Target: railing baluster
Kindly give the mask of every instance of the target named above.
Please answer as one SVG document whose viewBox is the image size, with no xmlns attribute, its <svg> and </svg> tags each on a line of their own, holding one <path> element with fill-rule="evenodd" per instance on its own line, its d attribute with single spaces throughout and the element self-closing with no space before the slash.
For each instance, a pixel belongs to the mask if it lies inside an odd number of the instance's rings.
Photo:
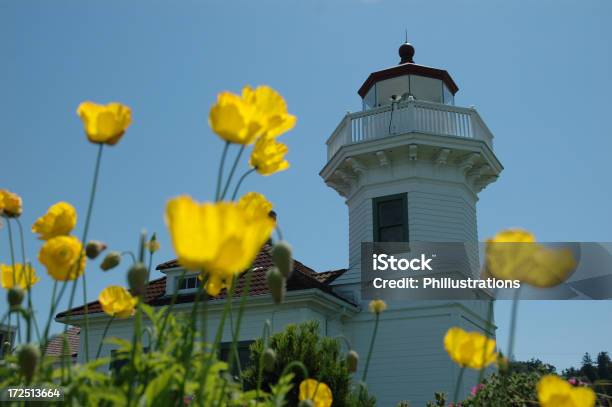
<svg viewBox="0 0 612 407">
<path fill-rule="evenodd" d="M 474 109 L 443 105 L 430 102 L 413 100 L 393 107 L 393 116 L 390 106 L 383 107 L 347 115 L 327 141 L 328 156 L 329 160 L 344 145 L 355 143 L 364 142 L 389 135 L 390 123 L 392 134 L 403 134 L 409 132 L 419 132 L 483 140 L 492 147 L 492 136 Z M 393 123 L 389 122 L 393 117 Z"/>
</svg>

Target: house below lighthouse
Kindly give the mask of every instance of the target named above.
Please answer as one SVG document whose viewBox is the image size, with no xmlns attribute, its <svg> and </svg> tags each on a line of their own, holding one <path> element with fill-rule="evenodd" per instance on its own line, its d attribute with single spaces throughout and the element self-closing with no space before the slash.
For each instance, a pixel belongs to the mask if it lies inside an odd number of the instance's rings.
<svg viewBox="0 0 612 407">
<path fill-rule="evenodd" d="M 363 242 L 442 242 L 473 243 L 474 250 L 467 253 L 473 274 L 478 270 L 476 202 L 480 191 L 495 180 L 503 169 L 493 150 L 493 136 L 475 109 L 456 106 L 455 101 L 458 87 L 447 71 L 414 63 L 415 48 L 407 42 L 399 48 L 400 64 L 370 74 L 357 92 L 362 100 L 362 111 L 348 114 L 342 119 L 327 141 L 327 161 L 320 174 L 326 184 L 335 190 L 346 201 L 349 217 L 348 243 L 349 255 L 346 269 L 317 272 L 297 260 L 287 284 L 287 294 L 282 304 L 275 305 L 266 284 L 265 273 L 272 263 L 268 245 L 263 246 L 252 267 L 253 275 L 249 290 L 249 306 L 245 311 L 239 342 L 241 365 L 247 364 L 249 343 L 260 337 L 264 322 L 274 314 L 272 331 L 282 331 L 287 324 L 318 320 L 322 335 L 333 336 L 344 335 L 364 358 L 368 351 L 374 316 L 368 312 L 368 299 L 362 295 L 361 266 Z M 412 406 L 423 406 L 437 391 L 452 394 L 459 370 L 443 349 L 443 336 L 452 325 L 494 336 L 494 325 L 487 322 L 488 302 L 447 300 L 427 301 L 390 301 L 388 310 L 382 314 L 367 381 L 368 391 L 377 397 L 378 406 L 395 406 L 399 401 L 408 400 Z M 196 273 L 187 271 L 174 259 L 156 267 L 165 277 L 149 282 L 145 302 L 154 307 L 169 305 L 173 294 L 178 291 L 178 300 L 173 309 L 177 314 L 189 312 L 200 284 Z M 89 349 L 80 341 L 78 359 L 83 362 L 85 352 L 95 356 L 109 319 L 96 301 L 87 306 L 89 317 Z M 216 326 L 227 299 L 224 292 L 208 301 L 208 326 Z M 130 340 L 133 334 L 133 320 L 114 320 L 108 335 Z M 57 314 L 57 321 L 83 327 L 85 308 L 82 306 Z M 477 376 L 466 374 L 460 397 L 466 397 Z M 234 301 L 238 302 L 246 285 L 243 273 L 238 280 Z M 227 349 L 232 339 L 230 328 L 226 323 L 221 349 Z M 113 344 L 103 343 L 101 357 L 113 356 Z"/>
</svg>

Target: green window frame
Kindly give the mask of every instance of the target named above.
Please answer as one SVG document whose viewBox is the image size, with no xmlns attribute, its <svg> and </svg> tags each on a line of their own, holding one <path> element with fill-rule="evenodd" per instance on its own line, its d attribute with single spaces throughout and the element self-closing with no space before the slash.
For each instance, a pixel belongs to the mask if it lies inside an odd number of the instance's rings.
<svg viewBox="0 0 612 407">
<path fill-rule="evenodd" d="M 373 208 L 373 242 L 409 242 L 407 193 L 403 193 L 374 198 L 372 201 Z M 388 240 L 393 236 L 394 240 Z"/>
</svg>

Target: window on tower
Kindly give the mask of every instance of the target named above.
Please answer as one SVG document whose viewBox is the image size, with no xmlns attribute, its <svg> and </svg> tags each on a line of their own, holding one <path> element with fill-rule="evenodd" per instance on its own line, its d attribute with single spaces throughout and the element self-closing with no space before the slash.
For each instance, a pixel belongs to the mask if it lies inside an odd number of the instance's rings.
<svg viewBox="0 0 612 407">
<path fill-rule="evenodd" d="M 375 198 L 373 201 L 373 208 L 374 234 L 373 238 L 375 242 L 408 242 L 408 231 L 407 202 L 407 194 L 399 194 Z"/>
</svg>

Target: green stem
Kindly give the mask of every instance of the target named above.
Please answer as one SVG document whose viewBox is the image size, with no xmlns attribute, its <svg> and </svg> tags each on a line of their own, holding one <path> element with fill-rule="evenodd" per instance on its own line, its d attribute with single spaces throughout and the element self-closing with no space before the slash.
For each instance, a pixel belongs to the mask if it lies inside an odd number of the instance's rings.
<svg viewBox="0 0 612 407">
<path fill-rule="evenodd" d="M 366 383 L 367 374 L 369 367 L 370 362 L 373 351 L 375 341 L 378 329 L 379 323 L 379 313 L 376 313 L 375 322 L 375 324 L 371 340 L 364 370 L 362 377 L 362 382 Z"/>
<path fill-rule="evenodd" d="M 16 218 L 16 223 L 17 223 L 20 235 L 20 242 L 22 258 L 22 262 L 26 275 L 26 280 L 28 311 L 28 321 L 26 337 L 26 342 L 30 344 L 31 338 L 31 334 L 32 320 L 34 312 L 32 304 L 31 291 L 31 286 L 30 282 L 33 276 L 31 264 L 26 264 L 25 246 L 23 228 L 19 218 Z"/>
<path fill-rule="evenodd" d="M 217 202 L 220 198 L 221 186 L 223 176 L 223 172 L 225 164 L 225 162 L 230 143 L 229 141 L 226 141 L 221 157 L 220 165 L 219 167 L 216 188 L 215 199 Z"/>
<path fill-rule="evenodd" d="M 135 321 L 134 331 L 132 339 L 132 347 L 131 351 L 130 364 L 131 378 L 128 390 L 127 403 L 127 407 L 131 406 L 131 403 L 133 395 L 135 382 L 137 381 L 138 372 L 135 361 L 137 349 L 140 344 L 141 322 L 142 311 L 141 310 L 141 301 L 138 301 L 137 306 Z"/>
<path fill-rule="evenodd" d="M 103 336 L 102 337 L 97 350 L 95 359 L 98 359 L 100 355 L 102 347 L 104 340 L 105 339 L 109 328 L 115 317 L 113 314 L 107 323 L 103 332 Z"/>
<path fill-rule="evenodd" d="M 285 366 L 280 377 L 284 376 L 295 367 L 297 367 L 300 369 L 304 379 L 308 378 L 308 370 L 304 364 L 302 362 L 295 360 Z"/>
<path fill-rule="evenodd" d="M 41 345 L 43 356 L 46 354 L 46 348 L 50 326 L 51 321 L 54 314 L 56 305 L 56 296 L 58 281 L 54 279 L 52 292 L 51 297 L 51 305 L 48 318 L 43 334 L 43 341 Z"/>
<path fill-rule="evenodd" d="M 455 387 L 453 399 L 453 404 L 456 405 L 459 396 L 459 392 L 463 377 L 465 371 L 465 367 L 462 366 L 459 372 Z"/>
<path fill-rule="evenodd" d="M 38 323 L 36 318 L 35 313 L 32 312 L 31 317 L 33 320 L 33 327 L 34 325 L 37 341 L 39 344 L 41 340 L 41 338 Z"/>
<path fill-rule="evenodd" d="M 17 287 L 16 270 L 15 258 L 13 240 L 12 235 L 12 231 L 10 219 L 7 216 L 6 221 L 9 240 L 10 253 L 12 269 L 13 287 Z M 16 315 L 17 333 L 17 340 L 19 344 L 21 341 L 21 331 L 19 314 Z M 21 267 L 25 267 L 24 263 Z M 10 321 L 10 316 L 8 320 Z M 9 326 L 10 328 L 10 322 Z"/>
<path fill-rule="evenodd" d="M 82 244 L 86 245 L 90 223 L 97 187 L 103 149 L 104 144 L 100 144 L 99 147 L 96 162 L 90 197 L 83 235 Z M 88 328 L 89 326 L 88 315 L 87 292 L 86 273 L 83 273 L 83 287 L 85 327 L 85 350 L 86 361 L 89 361 L 88 350 L 89 352 L 88 341 Z"/>
<path fill-rule="evenodd" d="M 98 149 L 94 172 L 84 226 L 81 242 L 84 247 L 86 245 L 95 198 L 98 182 L 100 170 L 102 155 L 104 144 L 100 142 Z M 89 323 L 88 314 L 87 291 L 86 273 L 82 272 L 82 286 L 84 309 L 84 317 L 85 327 L 84 338 L 85 360 L 87 363 L 89 360 L 89 338 L 88 333 Z M 74 294 L 74 287 L 69 302 L 68 310 L 72 309 L 72 305 Z M 82 251 L 75 266 L 77 270 L 80 265 L 83 254 Z M 69 324 L 70 314 L 69 314 L 65 330 L 67 330 Z M 77 277 L 74 284 L 76 285 L 78 281 Z"/>
<path fill-rule="evenodd" d="M 268 319 L 264 324 L 262 336 L 262 348 L 259 359 L 258 364 L 257 388 L 256 390 L 257 398 L 258 400 L 260 395 L 261 387 L 263 376 L 263 356 L 268 345 L 268 339 L 271 333 L 270 321 Z"/>
<path fill-rule="evenodd" d="M 487 314 L 487 320 L 485 328 L 485 336 L 489 339 L 488 331 L 492 322 L 493 314 L 494 303 L 494 299 L 490 299 Z M 480 384 L 483 380 L 484 374 L 486 368 L 483 364 L 483 367 L 479 371 L 478 379 L 476 385 Z M 485 360 L 486 356 L 487 346 L 483 346 L 482 360 Z"/>
<path fill-rule="evenodd" d="M 239 308 L 235 329 L 232 329 L 233 336 L 232 341 L 231 351 L 231 355 L 229 363 L 229 370 L 231 373 L 233 366 L 233 362 L 236 361 L 238 371 L 240 379 L 242 382 L 241 366 L 238 353 L 237 345 L 240 329 L 242 319 L 244 312 L 245 306 L 248 298 L 253 272 L 251 268 L 247 272 L 246 280 L 241 295 L 241 302 Z"/>
<path fill-rule="evenodd" d="M 200 396 L 203 396 L 207 381 L 209 371 L 212 365 L 218 347 L 222 339 L 224 331 L 225 322 L 228 313 L 231 307 L 236 285 L 236 278 L 233 278 L 229 291 L 227 289 L 225 299 L 226 301 L 217 330 L 211 351 L 201 378 L 200 383 L 203 383 L 200 389 Z M 203 351 L 202 357 L 205 358 L 205 354 Z"/>
<path fill-rule="evenodd" d="M 349 340 L 343 335 L 338 335 L 333 338 L 335 339 L 342 339 L 346 345 L 348 350 L 350 351 L 352 348 Z"/>
<path fill-rule="evenodd" d="M 520 292 L 520 287 L 515 290 L 512 307 L 511 313 L 509 341 L 508 346 L 508 352 L 507 356 L 509 361 L 511 361 L 514 359 L 513 352 L 514 347 L 515 337 L 517 318 L 518 307 Z"/>
<path fill-rule="evenodd" d="M 152 266 L 153 252 L 149 252 L 149 258 L 147 270 L 147 276 L 146 280 L 145 293 L 144 298 L 146 298 L 146 293 L 148 290 L 148 286 L 150 281 L 150 277 Z"/>
<path fill-rule="evenodd" d="M 225 186 L 221 195 L 220 199 L 223 200 L 228 190 L 232 180 L 234 174 L 241 157 L 245 149 L 245 145 L 241 145 L 233 164 Z"/>
<path fill-rule="evenodd" d="M 156 343 L 156 349 L 159 350 L 163 344 L 165 336 L 165 329 L 167 325 L 168 318 L 178 298 L 178 286 L 175 286 L 174 292 L 171 300 L 169 305 L 165 311 L 164 318 L 161 329 L 160 329 Z M 187 271 L 185 268 L 179 278 L 179 280 L 185 276 Z"/>
<path fill-rule="evenodd" d="M 137 263 L 137 262 L 136 258 L 133 252 L 128 250 L 129 251 L 125 251 L 120 254 L 121 256 L 122 257 L 126 255 L 129 255 L 131 257 L 133 264 Z"/>
<path fill-rule="evenodd" d="M 275 228 L 279 242 L 283 240 L 283 237 L 282 232 L 278 223 L 277 221 L 276 226 L 276 228 Z"/>
<path fill-rule="evenodd" d="M 239 190 L 242 183 L 248 176 L 256 170 L 257 169 L 253 168 L 244 173 L 240 178 L 237 183 L 233 192 L 231 200 L 235 200 L 237 195 L 238 195 Z"/>
<path fill-rule="evenodd" d="M 189 330 L 184 336 L 182 347 L 183 351 L 182 356 L 183 360 L 182 360 L 185 373 L 179 391 L 179 400 L 183 399 L 185 392 L 185 388 L 188 378 L 189 366 L 193 352 L 193 348 L 196 328 L 196 314 L 203 289 L 198 289 L 196 292 L 195 300 L 192 305 Z"/>
</svg>

